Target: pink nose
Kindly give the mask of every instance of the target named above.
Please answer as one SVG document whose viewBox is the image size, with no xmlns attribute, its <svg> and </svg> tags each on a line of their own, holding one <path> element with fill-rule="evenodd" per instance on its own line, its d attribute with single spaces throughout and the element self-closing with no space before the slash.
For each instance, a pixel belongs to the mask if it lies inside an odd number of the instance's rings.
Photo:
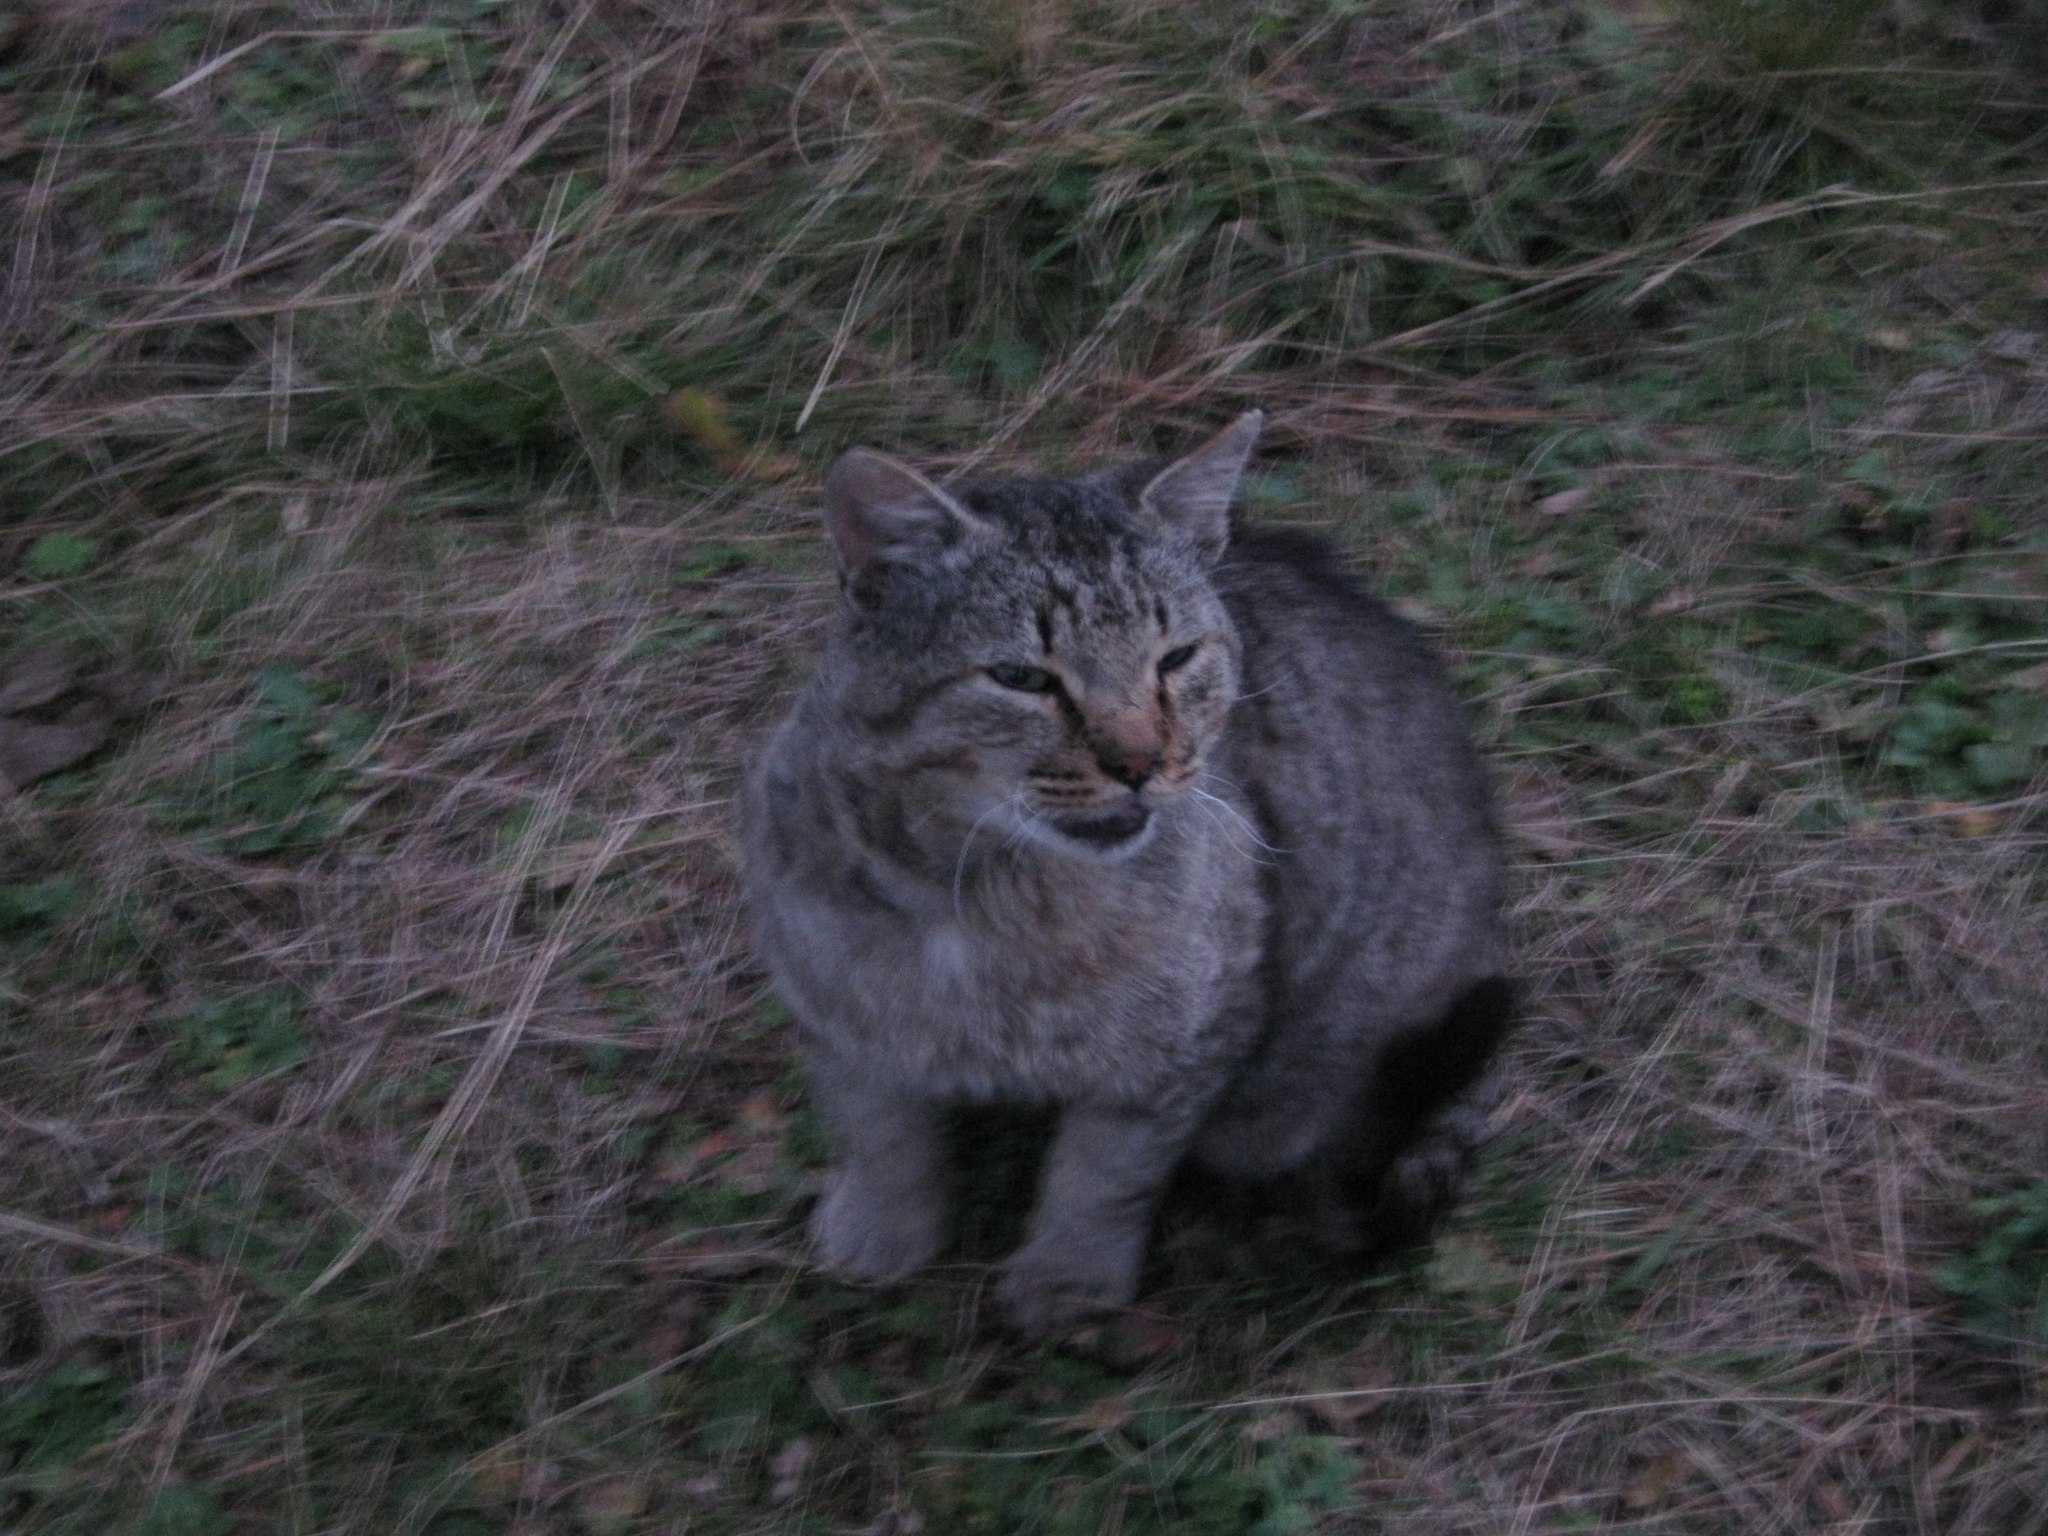
<svg viewBox="0 0 2048 1536">
<path fill-rule="evenodd" d="M 1097 753 L 1098 763 L 1106 774 L 1134 789 L 1142 786 L 1158 770 L 1160 758 L 1156 748 L 1120 746 L 1100 748 Z"/>
</svg>

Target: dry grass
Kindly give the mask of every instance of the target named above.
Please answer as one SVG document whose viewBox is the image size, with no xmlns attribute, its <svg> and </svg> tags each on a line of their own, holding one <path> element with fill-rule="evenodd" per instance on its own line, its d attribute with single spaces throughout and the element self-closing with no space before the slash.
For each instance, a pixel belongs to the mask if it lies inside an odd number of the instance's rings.
<svg viewBox="0 0 2048 1536">
<path fill-rule="evenodd" d="M 166 687 L 115 752 L 0 799 L 0 1524 L 26 1531 L 1917 1531 L 1986 1536 L 2048 1531 L 2048 1337 L 1985 1300 L 1986 1274 L 2037 1285 L 2048 1239 L 2000 1251 L 1987 1195 L 2041 1200 L 2048 1148 L 2043 756 L 2024 700 L 2047 692 L 2042 100 L 2024 48 L 1995 25 L 1879 32 L 1776 76 L 1713 54 L 1642 5 L 1022 5 L 446 4 L 401 25 L 374 7 L 33 7 L 0 19 L 0 228 L 12 230 L 0 334 L 0 649 L 52 642 Z M 1300 1271 L 1183 1200 L 1141 1310 L 1078 1352 L 1022 1352 L 983 1330 L 975 1263 L 886 1299 L 851 1294 L 805 1269 L 799 1234 L 817 1146 L 733 904 L 731 810 L 741 748 L 795 679 L 829 596 L 807 501 L 817 466 L 852 439 L 898 446 L 941 468 L 1076 462 L 1169 441 L 1255 401 L 1275 422 L 1252 492 L 1265 513 L 1330 523 L 1454 652 L 1494 754 L 1516 847 L 1529 1018 L 1482 1188 L 1433 1253 L 1374 1277 Z"/>
</svg>

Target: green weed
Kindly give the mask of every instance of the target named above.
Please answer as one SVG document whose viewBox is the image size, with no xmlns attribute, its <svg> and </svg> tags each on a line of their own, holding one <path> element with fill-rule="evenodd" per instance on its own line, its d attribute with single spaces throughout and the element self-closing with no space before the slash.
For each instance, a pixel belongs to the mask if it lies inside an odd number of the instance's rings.
<svg viewBox="0 0 2048 1536">
<path fill-rule="evenodd" d="M 1737 54 L 1745 62 L 1776 70 L 1796 70 L 1841 63 L 1846 45 L 1875 13 L 1880 0 L 1684 0 L 1683 8 L 1694 27 L 1714 43 Z"/>
<path fill-rule="evenodd" d="M 1947 1263 L 1938 1274 L 1943 1287 L 1965 1305 L 1972 1328 L 1995 1348 L 2018 1346 L 2048 1351 L 2048 1181 L 2006 1195 L 1975 1203 L 1971 1210 L 1988 1228 L 1972 1251 Z"/>
<path fill-rule="evenodd" d="M 305 850 L 332 837 L 353 802 L 354 775 L 375 735 L 373 722 L 361 712 L 333 707 L 330 693 L 291 667 L 275 665 L 265 668 L 257 679 L 255 706 L 234 746 L 220 757 L 203 781 L 190 785 L 166 803 L 163 817 L 173 826 L 209 830 L 225 851 L 250 858 Z"/>
<path fill-rule="evenodd" d="M 87 899 L 87 887 L 75 877 L 0 886 L 0 954 L 18 962 L 42 950 L 55 929 L 66 919 L 81 911 Z"/>
<path fill-rule="evenodd" d="M 2048 697 L 2005 688 L 1983 696 L 1952 678 L 1937 678 L 1915 689 L 1901 708 L 1880 759 L 1885 766 L 1905 771 L 1916 787 L 1929 794 L 1954 799 L 1995 798 L 2022 787 L 2034 779 L 2048 760 Z"/>
<path fill-rule="evenodd" d="M 61 1488 L 65 1475 L 76 1462 L 109 1439 L 128 1414 L 127 1388 L 110 1370 L 97 1366 L 70 1364 L 55 1367 L 10 1390 L 0 1401 L 0 1497 Z"/>
<path fill-rule="evenodd" d="M 253 1079 L 288 1069 L 304 1060 L 306 1046 L 295 999 L 287 992 L 273 989 L 219 999 L 210 999 L 172 1018 L 167 1026 L 176 1044 L 175 1064 L 179 1071 L 199 1078 L 210 1089 L 225 1092 Z"/>
<path fill-rule="evenodd" d="M 163 1488 L 150 1503 L 139 1525 L 140 1536 L 228 1536 L 234 1529 L 236 1521 L 228 1511 L 208 1490 L 183 1484 L 172 1484 Z"/>
<path fill-rule="evenodd" d="M 79 575 L 91 567 L 100 552 L 98 541 L 88 536 L 61 531 L 45 534 L 30 545 L 23 561 L 23 568 L 31 576 L 46 580 L 61 580 Z"/>
</svg>

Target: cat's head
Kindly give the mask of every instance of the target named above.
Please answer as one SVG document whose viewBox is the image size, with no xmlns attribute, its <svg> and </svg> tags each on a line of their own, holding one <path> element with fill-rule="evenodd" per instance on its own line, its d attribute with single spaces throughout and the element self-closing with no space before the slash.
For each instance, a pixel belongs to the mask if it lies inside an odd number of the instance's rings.
<svg viewBox="0 0 2048 1536">
<path fill-rule="evenodd" d="M 1208 574 L 1227 544 L 1229 504 L 1263 421 L 1254 411 L 1176 462 L 1069 480 L 962 483 L 943 489 L 897 460 L 858 448 L 843 455 L 825 476 L 826 520 L 842 574 L 843 604 L 827 668 L 872 761 L 897 775 L 924 840 L 987 830 L 1098 858 L 1128 856 L 1193 790 L 1237 693 L 1239 641 Z"/>
</svg>

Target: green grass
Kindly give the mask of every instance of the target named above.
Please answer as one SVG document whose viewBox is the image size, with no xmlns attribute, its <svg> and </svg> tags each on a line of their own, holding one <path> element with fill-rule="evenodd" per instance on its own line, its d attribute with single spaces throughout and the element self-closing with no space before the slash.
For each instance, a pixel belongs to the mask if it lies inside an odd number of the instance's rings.
<svg viewBox="0 0 2048 1536">
<path fill-rule="evenodd" d="M 0 658 L 60 643 L 87 675 L 164 685 L 111 749 L 0 798 L 0 1527 L 27 1532 L 1290 1532 L 2031 1530 L 2048 1504 L 2040 1317 L 2048 759 L 2048 339 L 2039 25 L 2027 8 L 1736 4 L 1061 1 L 575 8 L 441 0 L 411 8 L 32 10 L 1 18 Z M 1272 1248 L 1195 1186 L 1170 1201 L 1139 1307 L 1065 1347 L 1019 1348 L 989 1326 L 986 1264 L 1012 1240 L 1038 1132 L 1026 1121 L 963 1126 L 959 1244 L 930 1276 L 875 1296 L 807 1268 L 800 1232 L 823 1149 L 736 910 L 731 820 L 742 752 L 798 680 L 831 594 L 812 506 L 818 469 L 853 441 L 899 450 L 936 473 L 1082 465 L 1174 446 L 1254 403 L 1272 422 L 1247 492 L 1257 514 L 1325 526 L 1450 653 L 1501 786 L 1529 1011 L 1478 1189 L 1434 1248 L 1367 1275 Z M 68 693 L 0 714 L 44 724 L 77 705 Z"/>
</svg>

